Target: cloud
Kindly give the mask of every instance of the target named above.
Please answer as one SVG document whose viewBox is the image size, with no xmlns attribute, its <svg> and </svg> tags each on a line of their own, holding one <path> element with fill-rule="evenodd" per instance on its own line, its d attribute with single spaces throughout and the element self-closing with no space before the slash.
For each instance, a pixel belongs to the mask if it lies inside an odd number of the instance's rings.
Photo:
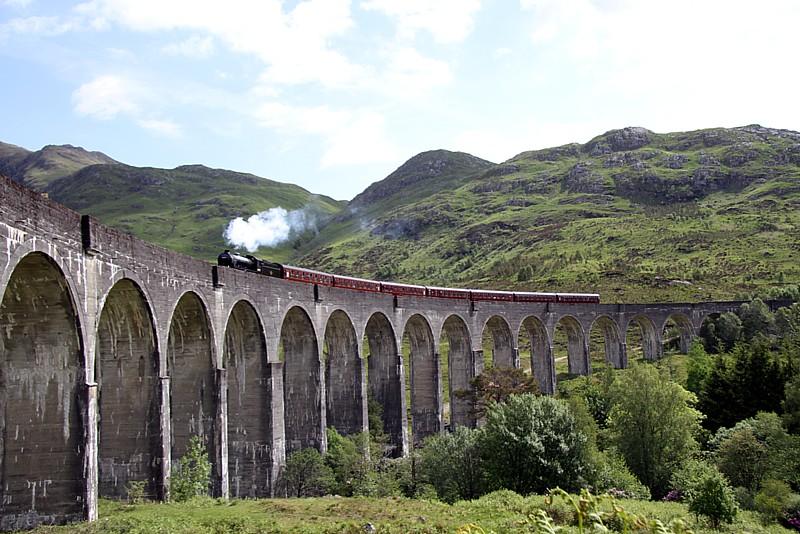
<svg viewBox="0 0 800 534">
<path fill-rule="evenodd" d="M 173 0 L 166 2 L 159 0 L 91 0 L 77 7 L 78 12 L 106 24 L 117 24 L 136 31 L 163 31 L 188 30 L 209 34 L 235 52 L 256 56 L 267 65 L 267 75 L 273 83 L 290 84 L 317 82 L 327 86 L 347 86 L 361 74 L 361 69 L 332 47 L 331 41 L 347 32 L 353 25 L 350 13 L 349 0 L 309 0 L 299 3 L 292 10 L 284 11 L 283 3 L 277 0 L 232 0 L 224 3 L 214 0 Z"/>
<path fill-rule="evenodd" d="M 321 164 L 322 168 L 368 163 L 392 161 L 398 157 L 399 151 L 388 138 L 384 118 L 377 112 L 366 110 L 335 110 L 325 106 L 316 106 L 308 107 L 288 105 L 276 102 L 270 102 L 262 105 L 257 112 L 260 123 L 265 126 L 290 135 L 312 135 L 322 138 L 323 150 Z"/>
<path fill-rule="evenodd" d="M 52 16 L 33 16 L 29 17 L 13 18 L 0 25 L 0 34 L 7 33 L 12 33 L 24 35 L 32 35 L 53 36 L 60 35 L 73 30 L 77 27 L 75 20 L 67 20 Z"/>
<path fill-rule="evenodd" d="M 387 53 L 387 64 L 385 72 L 380 82 L 380 90 L 385 93 L 402 98 L 418 97 L 437 87 L 444 86 L 451 82 L 453 77 L 450 67 L 446 62 L 423 56 L 415 48 L 405 47 L 396 47 Z"/>
<path fill-rule="evenodd" d="M 427 31 L 438 43 L 458 43 L 464 40 L 472 31 L 474 24 L 474 18 L 480 8 L 480 0 L 366 0 L 361 3 L 361 8 L 368 11 L 377 11 L 393 19 L 396 25 L 399 37 L 403 39 L 412 39 L 418 31 Z"/>
<path fill-rule="evenodd" d="M 32 2 L 32 0 L 0 0 L 0 6 L 8 6 L 14 8 L 24 8 L 29 6 Z"/>
<path fill-rule="evenodd" d="M 178 138 L 182 136 L 182 130 L 179 125 L 169 120 L 147 119 L 140 119 L 135 122 L 141 127 L 155 133 L 160 136 L 170 138 Z"/>
<path fill-rule="evenodd" d="M 101 120 L 110 120 L 121 114 L 133 115 L 139 111 L 136 101 L 136 89 L 131 81 L 115 75 L 103 75 L 95 78 L 79 87 L 73 94 L 73 102 L 75 110 L 78 114 Z"/>
<path fill-rule="evenodd" d="M 214 52 L 214 41 L 212 37 L 208 36 L 204 37 L 198 36 L 192 36 L 182 41 L 171 43 L 163 47 L 163 51 L 169 55 L 180 56 L 197 59 L 201 59 L 209 57 Z"/>
<path fill-rule="evenodd" d="M 153 102 L 157 100 L 156 96 L 138 82 L 122 76 L 108 74 L 99 76 L 82 85 L 73 92 L 72 99 L 75 112 L 80 115 L 103 121 L 107 121 L 119 118 L 129 118 L 140 127 L 161 137 L 178 138 L 183 134 L 180 126 L 172 121 L 155 117 L 152 112 Z"/>
</svg>

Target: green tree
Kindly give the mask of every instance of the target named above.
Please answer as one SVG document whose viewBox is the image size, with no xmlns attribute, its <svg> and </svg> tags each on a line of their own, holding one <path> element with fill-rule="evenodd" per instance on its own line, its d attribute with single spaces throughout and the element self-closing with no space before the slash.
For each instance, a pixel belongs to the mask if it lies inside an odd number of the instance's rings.
<svg viewBox="0 0 800 534">
<path fill-rule="evenodd" d="M 577 430 L 575 420 L 566 402 L 549 397 L 525 394 L 511 396 L 505 403 L 489 406 L 480 446 L 489 484 L 493 487 L 509 489 L 521 494 L 540 493 L 557 486 L 570 490 L 578 489 L 587 468 L 586 447 L 586 437 Z"/>
<path fill-rule="evenodd" d="M 454 432 L 433 436 L 425 440 L 420 457 L 420 468 L 422 477 L 435 487 L 440 500 L 451 503 L 461 499 L 472 499 L 480 496 L 483 486 L 483 475 L 480 448 L 480 437 L 481 431 L 460 426 Z"/>
<path fill-rule="evenodd" d="M 761 515 L 764 522 L 776 522 L 782 518 L 784 509 L 792 494 L 790 486 L 783 481 L 770 479 L 765 481 L 760 492 L 755 496 L 755 508 Z"/>
<path fill-rule="evenodd" d="M 700 477 L 696 484 L 692 487 L 688 495 L 689 511 L 707 518 L 714 528 L 718 528 L 723 523 L 732 523 L 737 515 L 738 509 L 734 492 L 725 478 L 717 469 L 713 469 Z"/>
<path fill-rule="evenodd" d="M 762 300 L 757 298 L 748 303 L 742 304 L 738 314 L 741 320 L 741 332 L 742 336 L 745 341 L 751 341 L 758 334 L 768 335 L 774 331 L 775 321 L 774 315 L 766 304 Z"/>
<path fill-rule="evenodd" d="M 687 364 L 687 389 L 695 394 L 699 394 L 713 367 L 713 359 L 707 354 L 701 341 L 695 338 L 688 353 Z"/>
<path fill-rule="evenodd" d="M 521 368 L 492 367 L 484 370 L 481 374 L 471 380 L 471 390 L 456 392 L 460 396 L 470 398 L 477 416 L 483 416 L 488 406 L 492 404 L 505 402 L 510 396 L 528 393 L 538 394 L 539 390 L 537 382 L 533 376 L 525 373 Z"/>
<path fill-rule="evenodd" d="M 716 322 L 716 326 L 715 330 L 718 344 L 718 349 L 723 352 L 730 351 L 741 336 L 742 330 L 742 321 L 735 313 L 727 312 L 722 314 Z"/>
<path fill-rule="evenodd" d="M 800 433 L 800 374 L 796 374 L 794 378 L 786 383 L 784 399 L 782 403 L 783 415 L 783 421 L 790 433 Z"/>
<path fill-rule="evenodd" d="M 756 438 L 751 428 L 744 427 L 730 433 L 719 445 L 714 456 L 718 468 L 734 486 L 747 488 L 751 492 L 757 490 L 767 470 L 768 462 L 768 451 L 767 446 Z"/>
<path fill-rule="evenodd" d="M 654 497 L 660 498 L 668 491 L 670 478 L 679 465 L 698 447 L 694 437 L 699 431 L 702 414 L 693 408 L 694 396 L 676 383 L 661 375 L 655 367 L 648 365 L 637 365 L 623 372 L 615 388 L 616 401 L 609 418 L 609 427 L 612 441 L 638 479 L 649 488 Z"/>
<path fill-rule="evenodd" d="M 293 453 L 288 457 L 281 475 L 280 484 L 284 489 L 287 495 L 291 497 L 310 497 L 323 495 L 336 485 L 332 470 L 325 463 L 321 454 L 315 448 L 307 448 Z"/>
<path fill-rule="evenodd" d="M 173 467 L 170 485 L 170 491 L 172 499 L 178 502 L 184 501 L 196 496 L 208 495 L 211 478 L 211 472 L 212 468 L 203 439 L 198 436 L 192 436 L 189 442 L 187 451 Z"/>
</svg>

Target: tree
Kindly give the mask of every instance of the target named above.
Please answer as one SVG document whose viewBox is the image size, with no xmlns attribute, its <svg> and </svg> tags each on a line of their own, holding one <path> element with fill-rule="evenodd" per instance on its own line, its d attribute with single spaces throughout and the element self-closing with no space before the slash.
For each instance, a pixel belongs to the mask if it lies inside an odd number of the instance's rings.
<svg viewBox="0 0 800 534">
<path fill-rule="evenodd" d="M 727 312 L 721 315 L 717 321 L 715 330 L 718 342 L 718 347 L 720 351 L 725 352 L 730 351 L 741 336 L 742 330 L 742 321 L 735 313 Z"/>
<path fill-rule="evenodd" d="M 702 343 L 696 339 L 693 342 L 688 353 L 687 366 L 687 389 L 696 394 L 700 393 L 707 378 L 710 374 L 713 367 L 713 360 L 706 352 Z"/>
<path fill-rule="evenodd" d="M 440 499 L 450 503 L 462 499 L 472 499 L 480 496 L 483 484 L 483 475 L 480 448 L 480 435 L 482 431 L 459 426 L 454 432 L 430 437 L 425 440 L 420 457 L 420 468 L 424 479 L 434 486 Z"/>
<path fill-rule="evenodd" d="M 695 486 L 691 488 L 688 498 L 689 511 L 707 518 L 715 530 L 722 523 L 732 523 L 736 516 L 738 511 L 734 492 L 725 478 L 718 470 L 713 469 L 700 478 Z"/>
<path fill-rule="evenodd" d="M 782 403 L 783 415 L 783 420 L 789 432 L 794 433 L 800 433 L 800 373 L 790 381 L 786 383 L 785 390 L 785 396 Z"/>
<path fill-rule="evenodd" d="M 615 388 L 616 401 L 609 418 L 612 440 L 630 468 L 640 481 L 648 487 L 655 498 L 660 498 L 668 491 L 670 478 L 675 470 L 698 447 L 694 437 L 699 431 L 702 414 L 693 408 L 694 396 L 676 383 L 661 375 L 655 367 L 648 365 L 639 365 L 624 371 Z"/>
<path fill-rule="evenodd" d="M 170 487 L 172 499 L 178 502 L 185 501 L 193 497 L 208 495 L 212 468 L 205 445 L 202 438 L 198 436 L 192 436 L 189 442 L 187 451 L 176 464 L 173 468 Z"/>
<path fill-rule="evenodd" d="M 739 316 L 741 320 L 741 333 L 744 340 L 747 341 L 754 339 L 757 334 L 768 335 L 774 331 L 775 321 L 774 315 L 766 304 L 762 300 L 757 298 L 748 303 L 742 304 L 739 311 Z"/>
<path fill-rule="evenodd" d="M 491 405 L 487 412 L 480 445 L 489 483 L 492 487 L 509 489 L 521 494 L 540 493 L 557 486 L 570 490 L 578 489 L 587 467 L 586 448 L 586 437 L 577 430 L 575 420 L 566 402 L 549 397 L 525 394 L 511 396 L 505 403 Z"/>
<path fill-rule="evenodd" d="M 465 396 L 470 398 L 474 407 L 475 414 L 479 417 L 484 415 L 489 404 L 505 402 L 510 396 L 528 393 L 539 394 L 539 388 L 534 377 L 517 368 L 495 367 L 484 370 L 480 375 L 471 380 L 471 390 L 458 392 L 458 396 Z"/>
<path fill-rule="evenodd" d="M 288 496 L 295 497 L 308 497 L 325 495 L 335 483 L 332 471 L 325 463 L 321 454 L 315 448 L 307 448 L 290 454 L 281 475 L 281 484 Z"/>
<path fill-rule="evenodd" d="M 757 489 L 767 470 L 768 452 L 766 445 L 756 438 L 751 428 L 745 427 L 732 432 L 720 443 L 715 455 L 716 464 L 719 469 L 735 487 L 743 487 L 753 492 Z"/>
</svg>

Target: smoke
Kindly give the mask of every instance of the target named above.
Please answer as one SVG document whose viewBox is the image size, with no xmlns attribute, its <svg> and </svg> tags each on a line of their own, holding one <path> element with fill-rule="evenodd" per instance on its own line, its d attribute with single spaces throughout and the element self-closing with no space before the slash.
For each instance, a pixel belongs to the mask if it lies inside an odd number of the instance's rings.
<svg viewBox="0 0 800 534">
<path fill-rule="evenodd" d="M 230 221 L 223 234 L 226 242 L 236 247 L 242 247 L 253 253 L 260 247 L 274 247 L 307 230 L 316 228 L 316 216 L 307 208 L 289 211 L 281 207 L 275 207 L 255 214 L 246 219 L 238 217 Z"/>
</svg>

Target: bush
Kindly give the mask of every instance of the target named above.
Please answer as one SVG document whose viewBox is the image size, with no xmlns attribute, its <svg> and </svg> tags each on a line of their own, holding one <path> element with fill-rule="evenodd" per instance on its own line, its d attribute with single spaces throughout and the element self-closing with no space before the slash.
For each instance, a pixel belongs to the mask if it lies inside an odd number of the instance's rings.
<svg viewBox="0 0 800 534">
<path fill-rule="evenodd" d="M 601 493 L 608 493 L 618 498 L 649 500 L 651 496 L 650 491 L 631 472 L 620 455 L 607 451 L 598 454 L 597 472 L 594 491 Z"/>
<path fill-rule="evenodd" d="M 701 341 L 695 338 L 688 353 L 687 364 L 687 379 L 686 388 L 695 394 L 699 394 L 713 366 L 713 360 L 706 352 Z"/>
<path fill-rule="evenodd" d="M 586 437 L 576 429 L 575 420 L 566 402 L 549 397 L 525 394 L 511 397 L 507 402 L 491 406 L 487 413 L 485 426 L 481 435 L 480 445 L 488 479 L 492 487 L 509 489 L 521 494 L 540 493 L 557 486 L 573 489 L 580 487 L 587 468 Z"/>
<path fill-rule="evenodd" d="M 755 498 L 755 509 L 762 517 L 764 523 L 774 522 L 783 518 L 784 510 L 789 503 L 792 494 L 790 486 L 783 481 L 775 480 L 765 480 L 761 489 Z"/>
<path fill-rule="evenodd" d="M 178 502 L 185 501 L 193 497 L 208 495 L 211 478 L 211 472 L 212 468 L 205 445 L 201 437 L 195 435 L 190 439 L 187 451 L 182 458 L 177 461 L 172 470 L 170 486 L 172 499 Z"/>
<path fill-rule="evenodd" d="M 696 486 L 692 488 L 689 497 L 689 510 L 698 515 L 706 517 L 714 528 L 718 528 L 721 523 L 732 523 L 738 511 L 735 495 L 727 480 L 718 470 L 715 469 L 701 477 Z"/>
<path fill-rule="evenodd" d="M 326 465 L 321 454 L 315 448 L 307 448 L 290 454 L 281 475 L 279 484 L 288 497 L 309 497 L 325 495 L 336 484 L 331 468 Z"/>
<path fill-rule="evenodd" d="M 434 486 L 440 499 L 450 503 L 460 499 L 472 499 L 477 497 L 481 494 L 483 477 L 479 444 L 480 435 L 481 431 L 458 426 L 454 432 L 430 437 L 425 442 L 421 452 L 420 466 L 423 478 Z"/>
<path fill-rule="evenodd" d="M 678 493 L 678 499 L 687 503 L 695 487 L 699 485 L 701 480 L 711 475 L 715 469 L 713 465 L 698 459 L 689 459 L 682 464 L 672 475 L 670 482 L 673 491 Z"/>
<path fill-rule="evenodd" d="M 720 443 L 715 455 L 716 465 L 734 486 L 744 487 L 751 491 L 756 490 L 760 484 L 767 467 L 768 451 L 766 446 L 757 440 L 752 430 L 748 428 L 743 428 L 733 432 Z"/>
</svg>

